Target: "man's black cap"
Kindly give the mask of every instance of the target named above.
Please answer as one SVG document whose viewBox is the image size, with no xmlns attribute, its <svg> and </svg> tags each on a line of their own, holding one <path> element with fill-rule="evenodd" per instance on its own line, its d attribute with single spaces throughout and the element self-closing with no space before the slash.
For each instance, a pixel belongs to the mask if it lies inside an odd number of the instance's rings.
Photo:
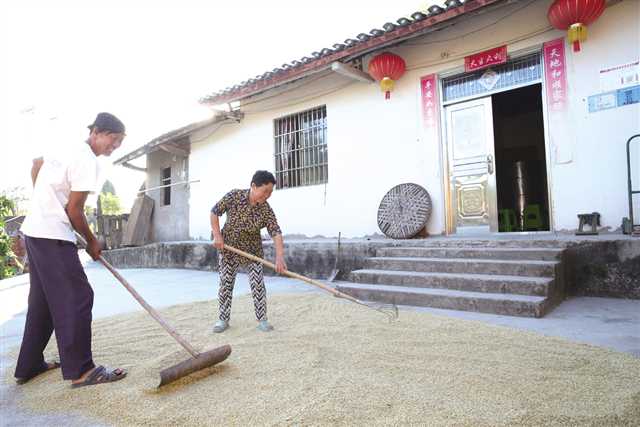
<svg viewBox="0 0 640 427">
<path fill-rule="evenodd" d="M 106 112 L 102 112 L 97 115 L 95 120 L 93 124 L 89 125 L 88 127 L 91 131 L 95 127 L 102 131 L 106 131 L 114 133 L 125 133 L 125 127 L 121 120 L 120 120 L 115 116 Z"/>
</svg>

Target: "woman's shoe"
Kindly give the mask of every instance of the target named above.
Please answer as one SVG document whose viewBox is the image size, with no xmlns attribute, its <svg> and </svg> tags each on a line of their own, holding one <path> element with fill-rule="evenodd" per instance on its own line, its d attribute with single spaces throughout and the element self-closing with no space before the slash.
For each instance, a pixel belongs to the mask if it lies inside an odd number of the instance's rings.
<svg viewBox="0 0 640 427">
<path fill-rule="evenodd" d="M 225 331 L 229 327 L 229 323 L 226 321 L 222 320 L 218 320 L 215 324 L 213 330 L 214 333 L 221 333 Z"/>
<path fill-rule="evenodd" d="M 272 325 L 266 320 L 261 320 L 263 321 L 259 321 L 257 328 L 258 329 L 264 332 L 268 332 L 273 330 L 274 329 Z"/>
</svg>

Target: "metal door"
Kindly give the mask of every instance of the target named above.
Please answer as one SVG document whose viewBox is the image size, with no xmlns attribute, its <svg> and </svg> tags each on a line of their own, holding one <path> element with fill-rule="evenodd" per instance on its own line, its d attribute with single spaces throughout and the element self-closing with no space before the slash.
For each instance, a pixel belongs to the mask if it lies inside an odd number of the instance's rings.
<svg viewBox="0 0 640 427">
<path fill-rule="evenodd" d="M 492 109 L 491 96 L 462 103 L 450 105 L 445 108 L 447 131 L 449 186 L 451 204 L 452 232 L 460 234 L 498 232 L 497 206 Z"/>
</svg>

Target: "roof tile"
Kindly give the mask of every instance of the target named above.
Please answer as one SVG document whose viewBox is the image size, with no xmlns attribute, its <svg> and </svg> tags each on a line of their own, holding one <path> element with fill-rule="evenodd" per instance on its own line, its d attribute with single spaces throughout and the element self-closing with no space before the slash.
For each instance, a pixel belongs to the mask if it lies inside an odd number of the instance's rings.
<svg viewBox="0 0 640 427">
<path fill-rule="evenodd" d="M 433 5 L 427 9 L 429 13 L 429 17 L 438 15 L 444 12 L 446 10 L 441 7 L 437 5 Z"/>
<path fill-rule="evenodd" d="M 243 82 L 238 85 L 231 86 L 202 98 L 201 102 L 207 103 L 215 101 L 215 98 L 222 96 L 227 96 L 250 85 L 255 85 L 278 75 L 285 74 L 295 68 L 305 65 L 349 48 L 349 49 L 362 43 L 366 43 L 373 39 L 395 31 L 402 31 L 403 27 L 441 14 L 447 11 L 463 6 L 468 0 L 463 1 L 459 0 L 445 0 L 442 6 L 434 4 L 427 9 L 427 13 L 417 11 L 411 14 L 410 17 L 402 17 L 397 20 L 397 23 L 388 22 L 383 25 L 382 29 L 374 28 L 368 33 L 360 33 L 354 38 L 345 39 L 343 43 L 337 43 L 332 46 L 333 49 L 327 47 L 313 52 L 308 56 L 304 56 L 280 67 L 256 76 Z M 268 82 L 261 86 L 261 88 L 268 86 Z M 464 13 L 467 11 L 462 11 L 459 13 Z"/>
<path fill-rule="evenodd" d="M 426 18 L 428 16 L 421 12 L 416 12 L 411 15 L 411 16 L 414 20 L 415 21 L 420 21 Z"/>
<path fill-rule="evenodd" d="M 389 32 L 394 30 L 398 27 L 396 25 L 390 22 L 388 22 L 383 25 L 383 29 L 387 32 Z"/>
</svg>

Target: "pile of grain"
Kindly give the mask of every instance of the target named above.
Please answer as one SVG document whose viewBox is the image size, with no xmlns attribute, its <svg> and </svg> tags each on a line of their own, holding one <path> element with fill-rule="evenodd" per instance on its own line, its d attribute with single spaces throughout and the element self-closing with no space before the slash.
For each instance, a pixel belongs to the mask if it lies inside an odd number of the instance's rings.
<svg viewBox="0 0 640 427">
<path fill-rule="evenodd" d="M 128 368 L 129 377 L 114 384 L 74 389 L 61 380 L 59 371 L 44 374 L 16 390 L 22 405 L 36 411 L 78 412 L 110 425 L 369 425 L 373 424 L 486 425 L 632 425 L 640 419 L 640 360 L 626 354 L 476 322 L 446 318 L 402 310 L 398 322 L 389 324 L 381 314 L 322 294 L 275 295 L 269 298 L 269 316 L 276 329 L 273 333 L 258 332 L 249 295 L 234 300 L 231 329 L 221 335 L 210 333 L 217 310 L 216 302 L 203 302 L 167 308 L 163 313 L 179 332 L 199 348 L 205 350 L 229 343 L 234 351 L 224 363 L 157 390 L 159 371 L 189 356 L 145 313 L 114 317 L 94 322 L 94 358 L 97 363 Z M 51 357 L 57 354 L 53 345 L 47 352 Z"/>
</svg>

